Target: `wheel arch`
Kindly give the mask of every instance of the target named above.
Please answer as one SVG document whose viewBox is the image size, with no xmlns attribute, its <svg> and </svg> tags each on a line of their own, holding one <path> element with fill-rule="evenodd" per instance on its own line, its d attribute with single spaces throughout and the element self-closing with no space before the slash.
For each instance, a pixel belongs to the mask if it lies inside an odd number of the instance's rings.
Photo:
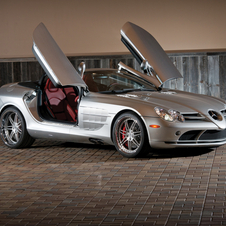
<svg viewBox="0 0 226 226">
<path fill-rule="evenodd" d="M 8 105 L 4 105 L 0 110 L 0 117 L 2 113 L 6 108 L 12 107 L 15 107 L 16 108 L 21 112 L 18 108 L 19 107 L 14 106 L 16 105 L 10 104 L 6 104 Z"/>
<path fill-rule="evenodd" d="M 110 127 L 111 131 L 110 130 L 111 134 L 111 139 L 113 143 L 113 127 L 116 120 L 121 114 L 128 113 L 132 113 L 134 114 L 141 119 L 141 123 L 142 122 L 145 129 L 145 132 L 148 139 L 149 141 L 149 134 L 147 126 L 144 119 L 138 112 L 131 109 L 124 109 L 120 111 L 119 111 L 114 117 L 111 124 L 111 129 Z"/>
<path fill-rule="evenodd" d="M 1 108 L 3 109 L 0 110 L 0 114 L 1 134 L 1 138 L 2 140 L 8 147 L 17 149 L 18 148 L 23 148 L 31 146 L 35 140 L 34 138 L 30 136 L 27 130 L 26 120 L 25 120 L 24 116 L 18 107 L 12 104 L 8 104 Z M 6 129 L 8 132 L 2 132 L 6 130 L 4 129 L 2 131 L 2 127 L 3 117 L 8 117 L 7 114 L 11 114 L 13 113 L 19 115 L 18 117 L 20 121 L 20 123 L 13 124 L 10 121 L 11 125 L 11 126 L 14 124 L 13 128 L 15 125 L 15 131 L 13 132 L 13 129 L 11 129 L 11 132 L 7 129 L 9 128 Z M 11 134 L 10 135 L 6 135 L 6 133 L 11 133 Z M 15 122 L 15 117 L 14 119 L 10 119 L 13 120 Z M 15 134 L 21 134 L 16 136 Z M 12 136 L 11 136 L 12 132 L 13 134 Z M 12 137 L 15 136 L 14 138 Z"/>
<path fill-rule="evenodd" d="M 26 118 L 25 118 L 23 113 L 21 111 L 16 105 L 12 104 L 8 104 L 4 106 L 3 106 L 0 111 L 0 118 L 5 109 L 12 107 L 16 108 L 21 114 L 23 116 L 26 128 L 27 128 L 27 123 Z"/>
</svg>

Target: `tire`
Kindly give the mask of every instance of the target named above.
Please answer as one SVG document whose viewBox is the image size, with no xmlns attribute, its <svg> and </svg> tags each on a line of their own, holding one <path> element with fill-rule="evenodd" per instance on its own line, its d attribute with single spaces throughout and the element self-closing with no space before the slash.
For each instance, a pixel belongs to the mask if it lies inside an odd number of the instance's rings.
<svg viewBox="0 0 226 226">
<path fill-rule="evenodd" d="M 117 151 L 125 157 L 137 157 L 146 154 L 146 153 L 148 149 L 147 135 L 145 127 L 143 123 L 139 117 L 132 113 L 123 113 L 123 114 L 119 116 L 116 120 L 114 124 L 112 133 L 113 135 L 113 141 Z"/>
<path fill-rule="evenodd" d="M 21 113 L 17 108 L 13 107 L 7 107 L 2 113 L 0 119 L 0 135 L 2 140 L 8 147 L 13 148 L 23 148 L 31 146 L 35 140 L 35 139 L 31 137 L 28 133 L 26 128 L 26 124 L 24 118 Z"/>
</svg>

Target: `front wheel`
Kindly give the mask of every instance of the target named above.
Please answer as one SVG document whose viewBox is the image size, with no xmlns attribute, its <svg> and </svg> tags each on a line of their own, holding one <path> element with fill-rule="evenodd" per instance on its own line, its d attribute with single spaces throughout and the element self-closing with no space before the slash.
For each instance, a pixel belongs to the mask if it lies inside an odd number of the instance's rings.
<svg viewBox="0 0 226 226">
<path fill-rule="evenodd" d="M 115 122 L 113 128 L 113 141 L 116 148 L 124 157 L 135 157 L 142 154 L 146 153 L 148 146 L 146 131 L 143 123 L 139 117 L 132 113 L 124 113 L 118 117 Z"/>
<path fill-rule="evenodd" d="M 7 107 L 9 108 L 5 109 L 1 115 L 0 120 L 0 134 L 1 138 L 6 145 L 11 148 L 24 148 L 30 146 L 34 142 L 34 138 L 31 137 L 28 133 L 26 127 L 25 121 L 22 115 L 19 110 L 14 107 Z"/>
</svg>

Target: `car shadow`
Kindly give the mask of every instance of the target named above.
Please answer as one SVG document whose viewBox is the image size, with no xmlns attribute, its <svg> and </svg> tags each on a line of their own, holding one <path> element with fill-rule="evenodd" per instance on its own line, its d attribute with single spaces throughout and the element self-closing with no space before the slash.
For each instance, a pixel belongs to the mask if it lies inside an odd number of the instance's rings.
<svg viewBox="0 0 226 226">
<path fill-rule="evenodd" d="M 174 149 L 151 149 L 146 155 L 139 157 L 135 157 L 138 158 L 149 158 L 147 159 L 156 158 L 154 159 L 163 158 L 171 158 L 188 157 L 192 157 L 204 155 L 216 150 L 216 148 L 176 148 Z M 104 150 L 114 150 L 116 151 L 115 147 L 112 145 L 105 145 L 91 144 L 77 143 L 69 142 L 67 142 L 62 144 L 61 146 L 68 147 L 84 148 L 88 148 Z"/>
<path fill-rule="evenodd" d="M 174 149 L 152 149 L 152 151 L 148 153 L 146 157 L 151 158 L 171 158 L 188 157 L 192 157 L 199 156 L 210 153 L 211 152 L 216 150 L 216 148 L 178 148 Z"/>
<path fill-rule="evenodd" d="M 63 148 L 76 149 L 79 151 L 78 149 L 84 153 L 87 151 L 87 156 L 90 150 L 94 150 L 97 151 L 97 155 L 98 155 L 98 151 L 102 156 L 105 152 L 113 156 L 117 156 L 118 161 L 120 158 L 124 159 L 124 160 L 129 158 L 124 157 L 120 154 L 117 151 L 113 145 L 90 144 L 79 143 L 69 142 L 55 142 L 51 143 L 48 141 L 44 142 L 36 142 L 32 147 L 37 150 L 41 148 L 49 148 L 53 149 L 58 148 Z M 216 150 L 216 148 L 177 148 L 175 149 L 150 149 L 150 151 L 146 154 L 140 157 L 132 158 L 133 159 L 147 159 L 156 159 L 175 158 L 179 158 L 192 157 L 204 155 Z"/>
<path fill-rule="evenodd" d="M 77 164 L 79 165 L 84 163 L 88 164 L 103 163 L 115 163 L 136 162 L 136 161 L 140 162 L 144 161 L 145 162 L 154 160 L 159 159 L 159 161 L 166 159 L 193 157 L 198 156 L 207 155 L 211 152 L 216 150 L 215 149 L 205 148 L 192 148 L 170 149 L 151 149 L 149 153 L 145 156 L 133 158 L 128 158 L 124 157 L 117 151 L 113 145 L 107 145 L 89 144 L 66 142 L 55 141 L 49 140 L 39 140 L 37 139 L 33 145 L 29 148 L 21 149 L 11 149 L 4 146 L 2 142 L 0 142 L 0 151 L 5 154 L 0 155 L 0 163 L 3 164 L 5 163 L 14 165 L 29 164 L 39 165 L 42 164 L 64 164 L 66 165 Z"/>
<path fill-rule="evenodd" d="M 80 143 L 70 142 L 65 142 L 61 141 L 55 142 L 57 141 L 47 140 L 47 138 L 44 142 L 41 138 L 40 140 L 37 139 L 35 143 L 31 146 L 36 148 L 51 147 L 49 146 L 53 147 L 58 146 L 56 147 L 75 148 L 81 148 L 86 149 L 84 148 L 106 149 L 115 149 L 113 145 L 109 145 L 93 144 Z"/>
</svg>

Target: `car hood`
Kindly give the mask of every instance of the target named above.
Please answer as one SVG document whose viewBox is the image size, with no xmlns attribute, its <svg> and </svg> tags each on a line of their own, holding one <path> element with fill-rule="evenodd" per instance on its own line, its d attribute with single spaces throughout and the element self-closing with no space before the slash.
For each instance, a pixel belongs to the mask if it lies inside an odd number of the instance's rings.
<svg viewBox="0 0 226 226">
<path fill-rule="evenodd" d="M 221 129 L 225 127 L 225 122 L 222 111 L 225 110 L 225 103 L 217 98 L 203 95 L 199 95 L 191 93 L 181 91 L 169 90 L 164 90 L 157 92 L 132 92 L 124 94 L 116 94 L 118 97 L 125 98 L 128 100 L 138 101 L 140 103 L 151 105 L 154 107 L 159 107 L 163 108 L 167 110 L 171 109 L 179 111 L 182 115 L 189 115 L 199 113 L 211 121 Z M 210 116 L 209 111 L 211 110 L 217 112 L 222 115 L 223 120 L 221 121 L 215 120 Z"/>
<path fill-rule="evenodd" d="M 149 72 L 150 76 L 153 76 L 157 78 L 159 82 L 159 85 L 168 80 L 178 78 L 183 78 L 179 72 L 173 64 L 165 52 L 156 40 L 152 35 L 142 28 L 130 22 L 126 22 L 123 26 L 121 30 L 121 39 L 122 41 L 136 59 L 143 69 Z"/>
<path fill-rule="evenodd" d="M 47 29 L 43 23 L 40 23 L 36 28 L 33 33 L 33 45 L 32 50 L 36 58 L 41 65 L 44 70 L 51 80 L 56 87 L 61 86 L 73 85 L 80 86 L 86 88 L 86 84 L 85 83 L 80 76 L 68 59 L 59 47 Z"/>
</svg>

